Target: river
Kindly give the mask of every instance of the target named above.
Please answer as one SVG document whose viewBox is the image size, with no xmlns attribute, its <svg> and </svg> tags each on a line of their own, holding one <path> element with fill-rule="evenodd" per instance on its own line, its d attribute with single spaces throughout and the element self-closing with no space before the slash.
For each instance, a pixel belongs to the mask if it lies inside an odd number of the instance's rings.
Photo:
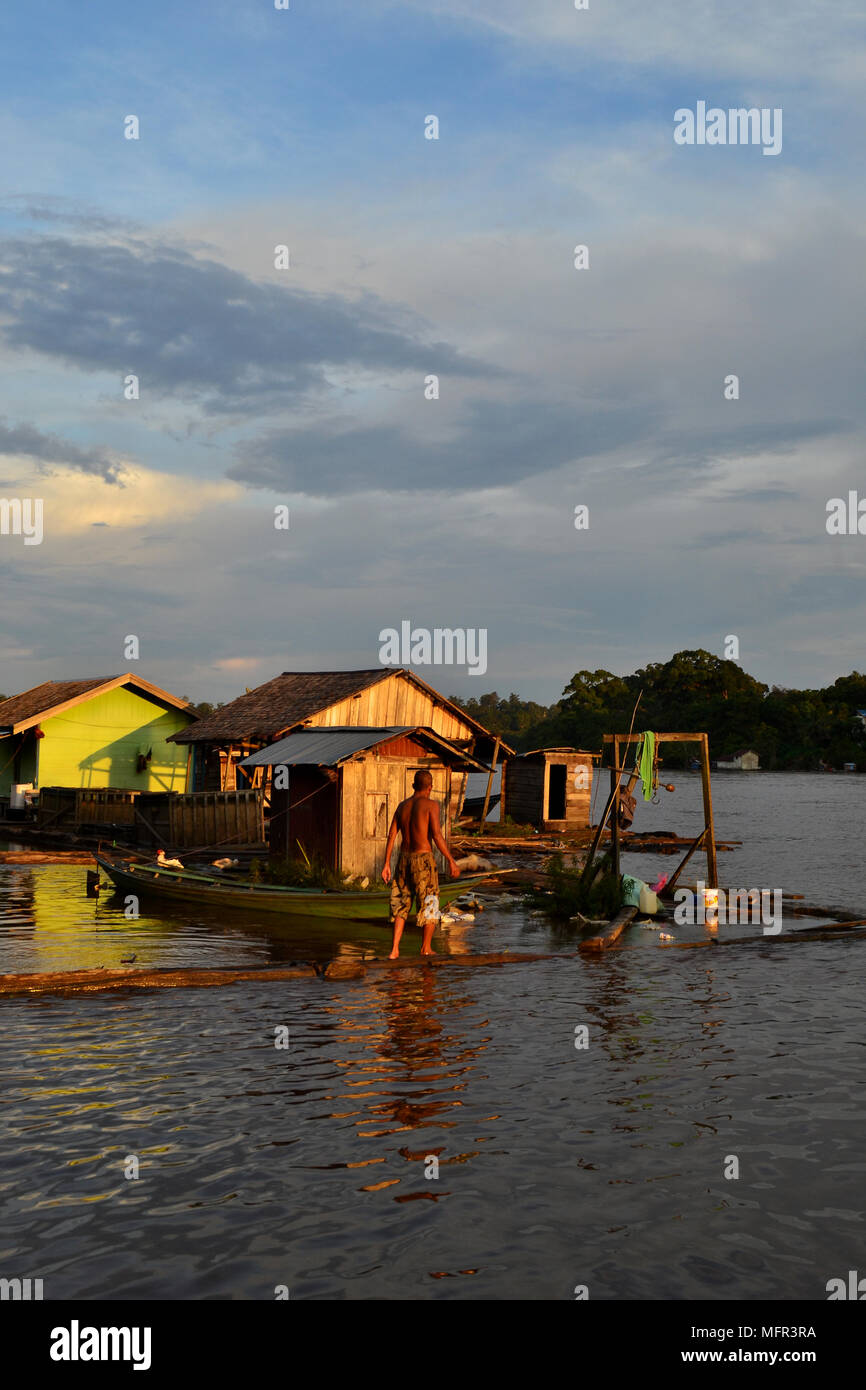
<svg viewBox="0 0 866 1390">
<path fill-rule="evenodd" d="M 595 1299 L 824 1299 L 826 1280 L 863 1266 L 863 951 L 858 940 L 778 943 L 756 931 L 751 945 L 660 950 L 654 933 L 632 930 L 628 946 L 595 959 L 563 957 L 525 965 L 384 974 L 344 982 L 306 979 L 204 990 L 3 1000 L 0 1276 L 42 1278 L 49 1298 L 273 1299 L 278 1287 L 301 1299 L 571 1299 L 580 1285 Z M 274 929 L 274 923 L 228 914 L 219 922 L 176 910 L 127 922 L 116 898 L 87 899 L 82 866 L 0 866 L 0 971 L 13 972 L 115 965 L 135 954 L 137 966 L 256 964 L 384 950 L 387 928 L 338 925 Z M 713 778 L 717 835 L 745 842 L 719 859 L 723 885 L 784 889 L 866 914 L 861 777 L 731 773 Z M 472 923 L 437 934 L 438 950 L 572 949 L 543 918 L 493 904 Z M 659 806 L 639 805 L 634 828 L 698 833 L 700 779 L 678 772 Z M 633 855 L 625 866 L 645 878 L 677 861 Z M 405 955 L 417 952 L 417 936 L 407 932 Z"/>
</svg>

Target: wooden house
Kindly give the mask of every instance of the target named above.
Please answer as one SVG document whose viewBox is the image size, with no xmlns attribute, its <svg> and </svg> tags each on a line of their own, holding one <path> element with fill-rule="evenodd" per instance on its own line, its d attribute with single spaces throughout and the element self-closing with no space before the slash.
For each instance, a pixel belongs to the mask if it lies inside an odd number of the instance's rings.
<svg viewBox="0 0 866 1390">
<path fill-rule="evenodd" d="M 740 750 L 726 759 L 717 761 L 716 767 L 721 770 L 760 770 L 759 754 L 753 750 Z"/>
<path fill-rule="evenodd" d="M 566 747 L 535 750 L 509 758 L 503 771 L 502 815 L 519 824 L 531 824 L 543 831 L 562 832 L 581 830 L 589 827 L 593 772 L 593 761 L 601 755 Z"/>
<path fill-rule="evenodd" d="M 485 765 L 492 759 L 496 741 L 489 731 L 408 669 L 379 667 L 365 670 L 317 672 L 286 672 L 240 697 L 174 736 L 175 743 L 192 747 L 191 791 L 218 790 L 268 784 L 267 767 L 259 764 L 242 765 L 252 754 L 299 730 L 313 728 L 365 729 L 426 728 Z M 457 814 L 465 789 L 466 771 L 452 778 L 452 814 Z"/>
<path fill-rule="evenodd" d="M 140 677 L 126 674 L 107 678 L 49 681 L 0 703 L 0 796 L 10 798 L 14 787 L 112 788 L 141 791 L 186 791 L 188 751 L 169 740 L 195 720 L 186 703 Z"/>
<path fill-rule="evenodd" d="M 390 823 L 398 803 L 410 795 L 416 771 L 428 769 L 433 777 L 432 797 L 440 803 L 442 830 L 448 839 L 455 801 L 453 777 L 486 770 L 474 757 L 429 728 L 396 726 L 383 728 L 318 726 L 302 728 L 244 759 L 241 766 L 247 773 L 268 768 L 271 772 L 270 852 L 274 858 L 316 858 L 333 869 L 374 879 L 381 873 Z"/>
</svg>

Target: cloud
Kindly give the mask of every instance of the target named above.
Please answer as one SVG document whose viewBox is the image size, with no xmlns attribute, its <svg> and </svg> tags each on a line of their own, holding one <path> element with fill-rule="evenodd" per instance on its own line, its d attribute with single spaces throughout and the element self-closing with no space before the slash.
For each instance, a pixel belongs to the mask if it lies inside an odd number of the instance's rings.
<svg viewBox="0 0 866 1390">
<path fill-rule="evenodd" d="M 513 484 L 526 477 L 606 452 L 638 438 L 653 410 L 621 404 L 617 409 L 589 405 L 584 407 L 529 397 L 516 400 L 478 399 L 466 403 L 449 437 L 434 439 L 421 429 L 390 423 L 337 428 L 326 422 L 299 429 L 273 431 L 240 447 L 241 461 L 228 470 L 228 476 L 238 482 L 275 491 L 295 491 L 317 496 L 352 493 L 369 488 L 417 492 L 468 491 Z M 432 412 L 437 407 L 427 402 L 422 407 Z"/>
<path fill-rule="evenodd" d="M 82 449 L 54 435 L 45 433 L 30 425 L 7 426 L 0 416 L 0 456 L 12 456 L 28 458 L 38 462 L 40 472 L 45 473 L 51 471 L 48 466 L 61 465 L 86 474 L 100 477 L 107 483 L 123 486 L 124 465 L 111 459 L 104 449 Z"/>
<path fill-rule="evenodd" d="M 426 371 L 433 356 L 441 369 L 466 378 L 493 374 L 485 365 L 465 358 L 447 344 L 430 341 L 422 319 L 367 293 L 354 298 L 330 293 L 315 294 L 253 279 L 223 265 L 162 243 L 144 247 L 36 237 L 11 239 L 0 245 L 0 306 L 5 318 L 1 336 L 11 348 L 32 350 L 83 369 L 138 374 L 143 392 L 192 398 L 210 415 L 259 413 L 298 404 L 325 391 L 333 371 L 358 369 L 390 376 L 410 370 Z M 263 244 L 263 265 L 273 252 Z"/>
<path fill-rule="evenodd" d="M 641 69 L 667 69 L 736 74 L 739 79 L 799 80 L 862 83 L 863 29 L 855 6 L 821 6 L 816 14 L 815 0 L 728 0 L 689 0 L 688 5 L 640 0 L 619 0 L 615 5 L 593 4 L 579 13 L 570 0 L 436 0 L 379 0 L 379 10 L 393 11 L 396 3 L 422 11 L 429 19 L 448 19 L 469 29 L 480 28 L 519 45 L 524 61 L 544 55 L 557 62 L 626 63 Z"/>
<path fill-rule="evenodd" d="M 220 671 L 249 671 L 262 665 L 268 659 L 264 657 L 228 657 L 213 662 L 213 666 Z"/>
<path fill-rule="evenodd" d="M 185 524 L 210 506 L 235 502 L 243 494 L 237 484 L 224 480 L 199 480 L 152 470 L 130 462 L 123 464 L 122 488 L 95 490 L 91 479 L 74 466 L 54 466 L 48 476 L 23 450 L 18 459 L 18 474 L 11 486 L 4 484 L 7 493 L 42 497 L 46 546 L 55 537 L 74 535 L 95 527 L 123 531 L 140 528 L 158 521 L 174 520 Z"/>
<path fill-rule="evenodd" d="M 130 234 L 144 231 L 143 225 L 129 218 L 113 214 L 108 214 L 97 208 L 66 197 L 37 194 L 16 194 L 0 198 L 0 209 L 7 209 L 20 217 L 36 222 L 52 223 L 74 228 L 79 232 L 91 232 L 103 234 Z"/>
</svg>

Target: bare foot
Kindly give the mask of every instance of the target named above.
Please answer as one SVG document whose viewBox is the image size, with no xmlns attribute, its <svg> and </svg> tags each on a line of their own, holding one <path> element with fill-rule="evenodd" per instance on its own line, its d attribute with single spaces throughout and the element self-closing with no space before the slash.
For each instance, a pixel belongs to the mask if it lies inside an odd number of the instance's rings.
<svg viewBox="0 0 866 1390">
<path fill-rule="evenodd" d="M 389 955 L 388 959 L 399 959 L 399 951 L 393 950 Z"/>
<path fill-rule="evenodd" d="M 420 955 L 423 956 L 432 956 L 436 953 L 431 949 L 426 950 L 421 950 Z"/>
</svg>

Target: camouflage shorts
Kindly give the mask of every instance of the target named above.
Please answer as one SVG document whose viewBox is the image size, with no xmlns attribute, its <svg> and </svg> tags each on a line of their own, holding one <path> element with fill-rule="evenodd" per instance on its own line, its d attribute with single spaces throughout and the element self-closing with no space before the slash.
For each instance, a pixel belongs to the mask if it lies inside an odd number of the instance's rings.
<svg viewBox="0 0 866 1390">
<path fill-rule="evenodd" d="M 439 888 L 437 867 L 431 851 L 405 855 L 401 854 L 390 891 L 390 915 L 392 922 L 397 918 L 406 919 L 410 913 L 414 896 L 418 904 L 417 923 L 420 927 L 440 918 L 438 896 Z"/>
</svg>

